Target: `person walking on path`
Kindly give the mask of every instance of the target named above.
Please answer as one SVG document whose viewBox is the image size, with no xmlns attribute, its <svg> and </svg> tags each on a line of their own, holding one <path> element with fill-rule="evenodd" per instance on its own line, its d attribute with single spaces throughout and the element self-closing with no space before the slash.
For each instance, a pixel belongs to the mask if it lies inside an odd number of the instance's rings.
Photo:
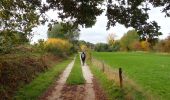
<svg viewBox="0 0 170 100">
<path fill-rule="evenodd" d="M 84 67 L 86 56 L 85 52 L 82 52 L 81 55 L 81 59 Z"/>
</svg>

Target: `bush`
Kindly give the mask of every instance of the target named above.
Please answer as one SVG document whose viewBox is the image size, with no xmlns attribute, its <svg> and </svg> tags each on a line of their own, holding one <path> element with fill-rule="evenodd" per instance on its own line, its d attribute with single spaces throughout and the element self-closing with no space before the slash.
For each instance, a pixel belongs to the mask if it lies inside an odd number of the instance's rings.
<svg viewBox="0 0 170 100">
<path fill-rule="evenodd" d="M 48 52 L 52 53 L 56 55 L 63 56 L 69 54 L 70 54 L 71 50 L 72 44 L 70 44 L 67 40 L 56 38 L 49 38 L 45 43 L 45 50 Z"/>
<path fill-rule="evenodd" d="M 154 48 L 156 51 L 161 52 L 165 52 L 170 53 L 170 36 L 167 37 L 167 38 L 158 42 Z"/>
<path fill-rule="evenodd" d="M 43 54 L 46 52 L 45 49 L 45 41 L 41 39 L 37 41 L 39 42 L 33 45 L 34 51 L 38 53 Z"/>
<path fill-rule="evenodd" d="M 19 88 L 25 84 L 27 84 L 33 80 L 38 74 L 45 71 L 47 67 L 46 66 L 40 58 L 35 58 L 32 56 L 24 56 L 26 55 L 21 56 L 17 55 L 16 58 L 14 55 L 10 57 L 8 56 L 6 57 L 4 56 L 0 58 L 0 98 L 3 100 L 12 100 L 12 96 L 14 95 L 18 88 Z"/>
<path fill-rule="evenodd" d="M 104 43 L 97 43 L 95 46 L 95 51 L 100 52 L 104 52 L 109 51 L 109 45 Z"/>
<path fill-rule="evenodd" d="M 12 49 L 13 49 L 19 45 L 24 44 L 29 42 L 29 40 L 28 40 L 26 35 L 25 34 L 20 32 L 7 30 L 2 30 L 4 31 L 0 31 L 0 54 L 4 54 L 11 53 Z"/>
</svg>

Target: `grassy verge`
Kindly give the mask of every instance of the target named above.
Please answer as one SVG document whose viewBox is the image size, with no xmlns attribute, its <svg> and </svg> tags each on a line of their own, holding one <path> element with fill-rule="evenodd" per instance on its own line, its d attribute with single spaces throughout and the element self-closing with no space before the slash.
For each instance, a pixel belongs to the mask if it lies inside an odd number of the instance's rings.
<svg viewBox="0 0 170 100">
<path fill-rule="evenodd" d="M 79 56 L 79 54 L 76 58 L 74 65 L 68 78 L 66 82 L 67 84 L 71 85 L 75 85 L 84 84 L 85 82 L 82 72 L 81 64 Z"/>
<path fill-rule="evenodd" d="M 113 99 L 117 100 L 121 100 L 125 98 L 124 95 L 125 94 L 123 90 L 122 90 L 115 84 L 113 80 L 109 80 L 105 74 L 98 68 L 94 65 L 90 63 L 88 63 L 90 67 L 90 69 L 92 72 L 94 76 L 97 80 L 106 93 L 108 98 L 108 100 L 115 100 Z"/>
<path fill-rule="evenodd" d="M 29 84 L 20 89 L 16 94 L 15 99 L 18 100 L 37 100 L 40 95 L 47 89 L 60 74 L 65 68 L 69 63 L 72 60 L 70 59 L 68 60 L 66 60 L 59 63 L 44 73 L 42 73 Z"/>
</svg>

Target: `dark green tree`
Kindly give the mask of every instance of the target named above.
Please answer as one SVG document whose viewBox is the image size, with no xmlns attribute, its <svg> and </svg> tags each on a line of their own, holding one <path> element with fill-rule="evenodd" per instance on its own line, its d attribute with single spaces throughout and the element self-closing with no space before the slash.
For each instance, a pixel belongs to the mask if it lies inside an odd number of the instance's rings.
<svg viewBox="0 0 170 100">
<path fill-rule="evenodd" d="M 155 21 L 148 22 L 149 17 L 148 12 L 150 9 L 148 5 L 152 5 L 155 7 L 163 7 L 162 12 L 166 14 L 167 17 L 170 17 L 170 0 L 46 0 L 46 3 L 44 4 L 39 0 L 0 0 L 0 30 L 3 31 L 3 30 L 8 31 L 15 31 L 20 32 L 26 34 L 25 37 L 26 36 L 31 32 L 32 28 L 41 23 L 45 23 L 48 19 L 48 18 L 49 17 L 45 16 L 45 12 L 51 9 L 56 10 L 58 10 L 58 17 L 63 21 L 67 22 L 68 21 L 74 23 L 74 26 L 78 27 L 80 25 L 86 27 L 90 27 L 94 25 L 96 21 L 96 17 L 100 15 L 104 10 L 105 7 L 106 9 L 106 15 L 108 19 L 107 28 L 110 28 L 111 26 L 115 26 L 116 23 L 120 23 L 126 27 L 132 27 L 136 29 L 142 39 L 145 39 L 149 37 L 149 41 L 154 41 L 156 36 L 157 37 L 162 34 L 159 32 L 160 28 Z M 59 20 L 51 20 L 52 23 L 55 23 Z M 7 35 L 14 34 L 10 32 L 5 35 Z"/>
<path fill-rule="evenodd" d="M 109 45 L 105 43 L 99 43 L 95 44 L 95 51 L 100 52 L 105 52 L 109 51 Z"/>
<path fill-rule="evenodd" d="M 58 9 L 56 10 L 62 11 L 58 13 L 60 18 L 64 20 L 70 18 L 75 24 L 80 25 L 87 27 L 90 27 L 95 24 L 96 20 L 96 16 L 100 15 L 104 10 L 103 11 L 102 7 L 106 6 L 106 15 L 108 19 L 107 27 L 108 29 L 112 26 L 116 26 L 115 25 L 117 22 L 124 25 L 126 27 L 132 27 L 136 29 L 141 37 L 142 40 L 144 36 L 145 40 L 146 39 L 145 36 L 146 34 L 150 36 L 151 35 L 158 37 L 157 36 L 161 35 L 161 32 L 159 32 L 160 28 L 155 21 L 148 22 L 147 20 L 149 19 L 148 10 L 150 10 L 149 6 L 148 5 L 150 4 L 154 6 L 154 7 L 158 7 L 162 6 L 163 8 L 162 12 L 166 14 L 166 15 L 168 18 L 170 14 L 169 9 L 170 11 L 170 1 L 168 0 L 120 0 L 94 0 L 47 0 L 48 5 L 49 3 L 49 8 Z M 152 38 L 151 41 L 153 40 Z"/>
<path fill-rule="evenodd" d="M 42 5 L 41 4 L 41 0 L 0 0 L 0 30 L 4 30 L 15 31 L 21 32 L 27 34 L 31 32 L 33 27 L 34 27 L 39 24 L 39 20 L 40 14 L 38 10 L 40 9 Z"/>
<path fill-rule="evenodd" d="M 149 6 L 147 5 L 151 4 L 155 7 L 163 7 L 162 12 L 166 14 L 167 18 L 168 17 L 170 16 L 170 1 L 168 0 L 113 0 L 80 0 L 46 0 L 47 4 L 42 4 L 41 0 L 1 0 L 0 3 L 0 14 L 1 26 L 3 26 L 3 28 L 13 29 L 27 32 L 38 23 L 39 23 L 39 19 L 40 15 L 44 19 L 40 21 L 44 22 L 48 19 L 44 18 L 44 13 L 50 9 L 53 9 L 58 10 L 59 18 L 60 18 L 64 21 L 69 21 L 65 19 L 69 19 L 76 25 L 81 25 L 86 27 L 90 27 L 95 24 L 96 21 L 96 17 L 100 15 L 104 10 L 104 6 L 106 6 L 106 11 L 107 9 L 106 15 L 108 19 L 108 22 L 107 27 L 114 26 L 117 22 L 126 26 L 127 27 L 133 27 L 137 30 L 138 30 L 141 35 L 144 34 L 154 33 L 154 34 L 158 33 L 160 28 L 159 27 L 155 21 L 150 22 L 146 22 L 149 17 L 147 11 L 150 10 Z"/>
<path fill-rule="evenodd" d="M 72 24 L 70 23 L 57 23 L 59 24 L 55 24 L 51 29 L 51 30 L 48 31 L 48 38 L 60 38 L 70 40 L 68 41 L 72 42 L 78 39 L 79 37 L 80 32 L 79 34 L 79 32 L 80 30 Z"/>
<path fill-rule="evenodd" d="M 26 42 L 28 42 L 27 36 L 31 34 L 29 33 L 33 30 L 31 29 L 40 23 L 39 22 L 40 13 L 38 13 L 38 9 L 42 8 L 41 7 L 41 0 L 0 0 L 0 39 L 1 37 L 0 44 L 0 52 L 8 52 L 11 48 L 15 46 L 15 44 Z"/>
</svg>

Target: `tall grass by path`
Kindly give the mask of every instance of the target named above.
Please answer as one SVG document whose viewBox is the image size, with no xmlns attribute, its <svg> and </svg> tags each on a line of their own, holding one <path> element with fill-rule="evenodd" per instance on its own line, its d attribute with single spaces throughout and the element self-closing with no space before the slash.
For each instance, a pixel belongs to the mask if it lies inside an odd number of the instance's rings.
<svg viewBox="0 0 170 100">
<path fill-rule="evenodd" d="M 169 82 L 170 76 L 170 55 L 161 54 L 149 53 L 142 53 L 130 52 L 132 53 L 122 52 L 115 53 L 103 52 L 99 53 L 94 51 L 93 56 L 96 58 L 100 60 L 104 60 L 104 62 L 108 64 L 114 68 L 117 68 L 121 67 L 123 68 L 123 72 L 136 82 L 138 84 L 143 87 L 144 90 L 158 97 L 163 100 L 169 100 L 170 98 L 170 80 Z"/>
<path fill-rule="evenodd" d="M 60 74 L 66 67 L 70 62 L 73 59 L 68 59 L 59 63 L 53 67 L 49 69 L 49 70 L 44 73 L 42 73 L 29 84 L 20 89 L 19 90 L 16 94 L 15 97 L 16 100 L 37 100 L 40 95 L 53 83 Z"/>
<path fill-rule="evenodd" d="M 76 58 L 74 65 L 68 78 L 66 82 L 68 85 L 75 85 L 84 84 L 85 82 L 85 80 L 83 76 L 82 71 L 80 59 L 79 55 L 77 55 Z"/>
</svg>

